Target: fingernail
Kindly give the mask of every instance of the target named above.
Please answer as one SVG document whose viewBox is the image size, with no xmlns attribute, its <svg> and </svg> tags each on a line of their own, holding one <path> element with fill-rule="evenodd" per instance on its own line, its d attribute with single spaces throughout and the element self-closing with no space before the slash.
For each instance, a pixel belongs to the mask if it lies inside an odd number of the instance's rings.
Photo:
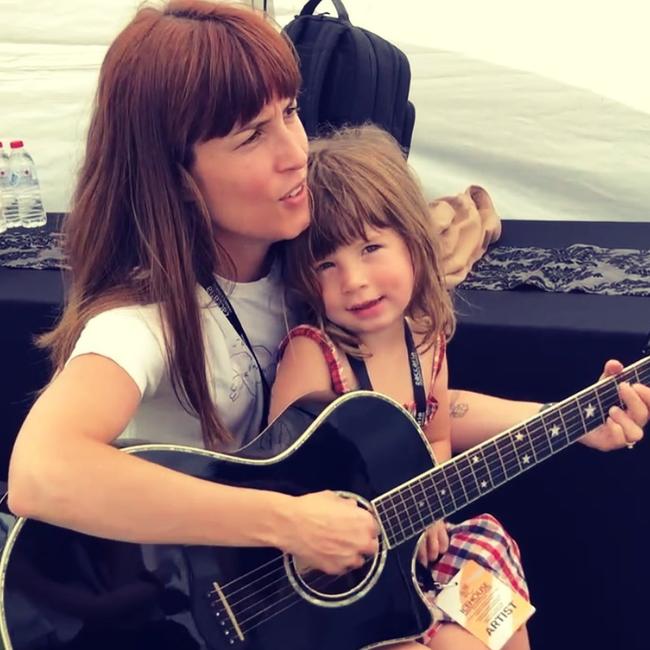
<svg viewBox="0 0 650 650">
<path fill-rule="evenodd" d="M 610 415 L 614 415 L 617 413 L 621 411 L 620 407 L 614 406 L 613 406 L 609 409 L 609 413 Z"/>
</svg>

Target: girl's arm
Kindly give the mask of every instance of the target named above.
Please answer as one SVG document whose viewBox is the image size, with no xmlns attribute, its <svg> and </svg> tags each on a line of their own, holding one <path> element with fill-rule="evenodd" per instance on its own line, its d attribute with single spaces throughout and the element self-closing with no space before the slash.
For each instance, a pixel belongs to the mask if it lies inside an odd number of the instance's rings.
<svg viewBox="0 0 650 650">
<path fill-rule="evenodd" d="M 336 397 L 331 386 L 331 378 L 327 362 L 317 342 L 304 336 L 297 336 L 289 341 L 277 369 L 276 377 L 271 392 L 271 401 L 269 415 L 270 422 L 295 401 L 302 397 L 311 393 L 321 393 L 332 398 Z"/>
<path fill-rule="evenodd" d="M 438 410 L 425 428 L 425 434 L 431 445 L 437 462 L 440 463 L 448 460 L 451 456 L 451 431 L 448 382 L 448 370 L 446 354 L 434 383 L 432 393 L 438 402 Z"/>
<path fill-rule="evenodd" d="M 517 401 L 461 390 L 451 390 L 450 408 L 453 450 L 458 453 L 470 448 L 525 420 L 538 414 L 542 404 L 538 402 Z M 643 427 L 647 424 L 650 412 L 650 388 L 646 386 L 622 384 L 618 388 L 626 410 L 614 407 L 610 412 L 606 422 L 601 426 L 589 432 L 579 440 L 584 444 L 603 451 L 619 449 L 627 444 L 636 442 L 643 437 Z M 601 379 L 618 374 L 623 368 L 619 361 L 610 360 L 605 365 Z"/>
<path fill-rule="evenodd" d="M 537 414 L 541 407 L 541 403 L 509 400 L 488 395 L 461 390 L 449 390 L 450 404 L 451 436 L 453 449 L 456 453 L 464 451 Z"/>
<path fill-rule="evenodd" d="M 232 487 L 195 478 L 120 451 L 110 446 L 134 414 L 140 402 L 140 392 L 131 377 L 116 363 L 100 355 L 88 354 L 73 358 L 37 400 L 19 433 L 11 459 L 9 474 L 9 506 L 17 514 L 107 538 L 143 543 L 211 544 L 245 546 L 272 546 L 297 554 L 327 571 L 335 571 L 362 561 L 361 554 L 376 546 L 374 520 L 362 510 L 327 492 L 297 498 L 274 492 Z"/>
</svg>

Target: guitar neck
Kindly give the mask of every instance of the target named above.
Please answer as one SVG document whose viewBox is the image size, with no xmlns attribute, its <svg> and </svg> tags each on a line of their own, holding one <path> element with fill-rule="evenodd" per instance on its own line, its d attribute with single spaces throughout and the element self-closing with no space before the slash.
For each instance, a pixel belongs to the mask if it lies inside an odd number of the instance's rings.
<svg viewBox="0 0 650 650">
<path fill-rule="evenodd" d="M 375 499 L 374 506 L 387 536 L 388 544 L 392 548 L 421 533 L 435 521 L 448 516 L 566 448 L 587 432 L 604 423 L 612 406 L 623 406 L 618 393 L 618 385 L 623 382 L 650 384 L 650 356 L 624 369 L 622 373 L 597 383 L 547 409 L 530 419 L 465 452 Z"/>
</svg>

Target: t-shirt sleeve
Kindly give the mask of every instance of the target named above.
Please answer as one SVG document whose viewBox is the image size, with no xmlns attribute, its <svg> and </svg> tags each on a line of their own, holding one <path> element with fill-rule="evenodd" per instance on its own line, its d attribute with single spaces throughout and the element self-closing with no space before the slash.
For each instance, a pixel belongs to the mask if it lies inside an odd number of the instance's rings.
<svg viewBox="0 0 650 650">
<path fill-rule="evenodd" d="M 149 396 L 156 391 L 166 367 L 166 359 L 161 325 L 157 310 L 151 306 L 140 307 L 136 306 L 111 309 L 92 317 L 82 331 L 68 360 L 81 355 L 91 353 L 97 354 L 113 360 L 134 380 L 140 391 L 142 397 Z"/>
</svg>

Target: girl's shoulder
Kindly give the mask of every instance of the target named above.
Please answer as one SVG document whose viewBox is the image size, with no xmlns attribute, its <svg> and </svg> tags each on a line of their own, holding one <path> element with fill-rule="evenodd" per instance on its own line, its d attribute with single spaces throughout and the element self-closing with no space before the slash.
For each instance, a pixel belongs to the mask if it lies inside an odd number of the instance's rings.
<svg viewBox="0 0 650 650">
<path fill-rule="evenodd" d="M 308 324 L 302 324 L 291 329 L 287 334 L 281 343 L 279 351 L 280 359 L 286 351 L 287 347 L 300 340 L 308 340 L 314 343 L 318 348 L 326 361 L 329 371 L 333 391 L 338 395 L 349 391 L 350 390 L 343 371 L 341 360 L 342 354 L 329 336 L 319 328 Z"/>
</svg>

